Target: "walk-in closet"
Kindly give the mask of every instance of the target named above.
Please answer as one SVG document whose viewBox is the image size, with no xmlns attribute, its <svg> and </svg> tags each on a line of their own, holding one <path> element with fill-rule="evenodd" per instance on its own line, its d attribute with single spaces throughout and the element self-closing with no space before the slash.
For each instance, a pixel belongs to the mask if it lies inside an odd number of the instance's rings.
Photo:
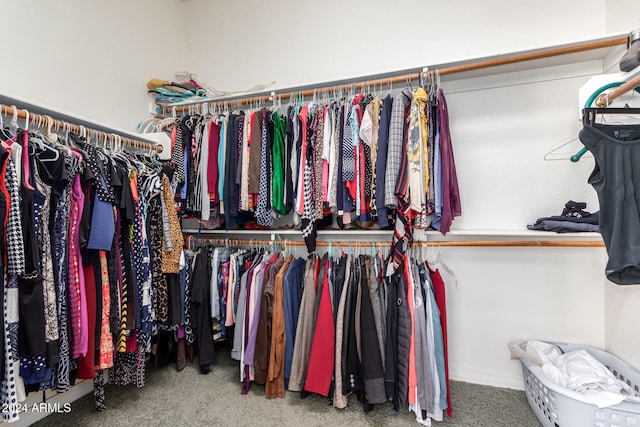
<svg viewBox="0 0 640 427">
<path fill-rule="evenodd" d="M 192 0 L 26 1 L 4 3 L 5 63 L 0 70 L 0 204 L 3 216 L 0 251 L 3 282 L 0 378 L 1 421 L 18 425 L 230 425 L 623 426 L 640 425 L 640 333 L 636 302 L 640 303 L 640 181 L 636 176 L 640 160 L 640 3 L 618 0 L 512 2 L 330 1 L 325 2 Z"/>
</svg>

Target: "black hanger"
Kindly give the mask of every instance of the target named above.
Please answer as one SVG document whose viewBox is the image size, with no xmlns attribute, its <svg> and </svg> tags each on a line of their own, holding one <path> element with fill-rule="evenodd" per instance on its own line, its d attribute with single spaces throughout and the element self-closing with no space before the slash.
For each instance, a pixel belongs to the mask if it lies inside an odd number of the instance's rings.
<svg viewBox="0 0 640 427">
<path fill-rule="evenodd" d="M 596 122 L 596 118 L 598 114 L 616 114 L 625 115 L 640 114 L 640 108 L 632 108 L 628 107 L 622 108 L 609 108 L 605 107 L 599 108 L 593 107 L 595 108 L 585 108 L 582 110 L 583 118 L 583 124 L 586 126 L 593 126 Z M 586 147 L 582 147 L 577 153 L 570 157 L 570 160 L 575 163 L 579 161 L 588 150 Z"/>
<path fill-rule="evenodd" d="M 596 118 L 598 114 L 618 114 L 623 115 L 640 114 L 640 108 L 585 108 L 582 110 L 583 114 L 583 124 L 592 126 L 595 122 Z"/>
</svg>

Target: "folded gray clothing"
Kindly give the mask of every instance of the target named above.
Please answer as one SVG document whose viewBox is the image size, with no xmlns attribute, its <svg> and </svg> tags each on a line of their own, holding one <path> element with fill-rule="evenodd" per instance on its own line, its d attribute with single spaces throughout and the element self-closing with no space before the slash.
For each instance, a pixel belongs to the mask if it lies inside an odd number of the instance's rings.
<svg viewBox="0 0 640 427">
<path fill-rule="evenodd" d="M 545 219 L 541 221 L 537 221 L 535 225 L 528 225 L 527 228 L 531 230 L 548 231 L 561 233 L 574 232 L 599 232 L 599 227 L 600 226 L 583 222 L 563 221 Z"/>
<path fill-rule="evenodd" d="M 588 224 L 599 225 L 599 211 L 590 215 L 590 216 L 578 218 L 579 217 L 561 216 L 552 216 L 540 218 L 535 222 L 534 226 L 540 223 L 540 222 L 549 220 L 554 221 L 564 222 L 579 223 L 584 223 Z"/>
</svg>

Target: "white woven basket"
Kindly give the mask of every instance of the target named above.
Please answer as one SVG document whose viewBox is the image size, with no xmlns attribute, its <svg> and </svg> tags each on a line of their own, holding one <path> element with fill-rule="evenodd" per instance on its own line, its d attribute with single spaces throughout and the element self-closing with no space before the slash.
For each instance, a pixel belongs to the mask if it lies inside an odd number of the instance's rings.
<svg viewBox="0 0 640 427">
<path fill-rule="evenodd" d="M 624 401 L 617 405 L 601 409 L 587 400 L 583 394 L 567 389 L 550 381 L 542 372 L 539 366 L 525 358 L 521 358 L 524 380 L 525 392 L 530 405 L 542 424 L 547 427 L 640 427 L 640 402 L 632 402 Z M 607 352 L 584 346 L 551 342 L 566 352 L 584 349 L 608 368 L 616 377 L 625 382 L 633 389 L 635 394 L 640 396 L 640 372 L 618 358 Z"/>
</svg>

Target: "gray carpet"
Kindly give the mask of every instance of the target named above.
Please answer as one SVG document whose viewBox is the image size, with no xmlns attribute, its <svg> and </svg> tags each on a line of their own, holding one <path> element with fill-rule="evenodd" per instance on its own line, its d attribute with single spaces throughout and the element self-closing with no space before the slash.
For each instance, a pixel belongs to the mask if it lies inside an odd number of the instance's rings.
<svg viewBox="0 0 640 427">
<path fill-rule="evenodd" d="M 326 426 L 330 425 L 375 426 L 418 425 L 413 414 L 404 408 L 395 414 L 389 405 L 376 405 L 373 411 L 365 414 L 360 403 L 353 395 L 346 410 L 338 410 L 328 405 L 327 399 L 316 395 L 301 399 L 298 393 L 287 392 L 284 399 L 265 399 L 264 386 L 252 385 L 249 395 L 241 395 L 237 362 L 231 360 L 226 349 L 218 349 L 218 362 L 209 375 L 201 375 L 195 363 L 187 366 L 181 373 L 170 366 L 159 370 L 148 368 L 145 388 L 106 386 L 107 411 L 97 412 L 93 405 L 93 394 L 88 395 L 74 402 L 70 414 L 53 414 L 34 425 L 119 426 L 175 425 L 256 426 Z M 483 426 L 536 427 L 540 426 L 522 391 L 484 386 L 454 381 L 451 385 L 452 395 L 453 418 L 445 418 L 443 422 L 432 422 L 433 426 Z"/>
</svg>

